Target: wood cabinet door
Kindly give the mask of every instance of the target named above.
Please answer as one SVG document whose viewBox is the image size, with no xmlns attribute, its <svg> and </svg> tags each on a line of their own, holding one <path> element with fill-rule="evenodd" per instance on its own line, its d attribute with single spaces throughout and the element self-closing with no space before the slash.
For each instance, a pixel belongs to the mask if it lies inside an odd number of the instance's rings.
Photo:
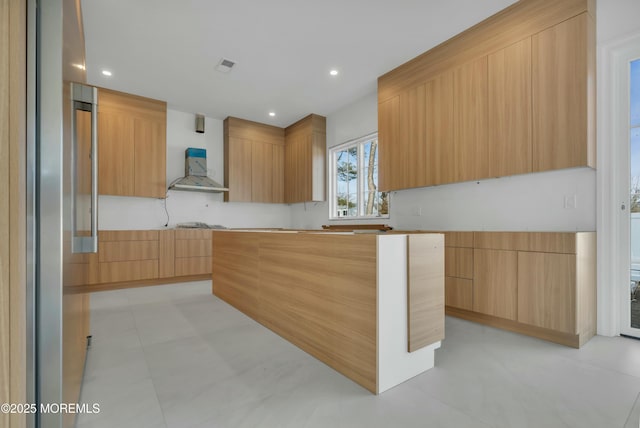
<svg viewBox="0 0 640 428">
<path fill-rule="evenodd" d="M 378 172 L 379 188 L 380 191 L 389 191 L 399 189 L 398 176 L 401 172 L 403 167 L 398 160 L 397 155 L 396 145 L 399 138 L 400 116 L 400 98 L 397 96 L 378 104 L 378 161 L 379 168 Z"/>
<path fill-rule="evenodd" d="M 455 181 L 462 182 L 489 177 L 489 153 L 487 135 L 487 105 L 488 95 L 487 56 L 464 65 L 454 70 L 454 103 L 455 125 L 454 129 L 455 141 L 454 147 L 455 153 Z"/>
<path fill-rule="evenodd" d="M 473 279 L 473 248 L 445 247 L 445 275 L 448 276 L 460 278 Z"/>
<path fill-rule="evenodd" d="M 111 111 L 105 106 L 100 106 L 98 118 L 98 130 L 99 152 L 98 156 L 99 170 L 99 179 L 98 183 L 99 195 L 134 196 L 135 192 L 134 163 L 134 118 L 121 112 Z"/>
<path fill-rule="evenodd" d="M 517 174 L 530 173 L 532 169 L 531 110 L 531 38 L 527 38 L 519 42 L 498 51 L 488 56 L 488 131 L 489 151 L 488 176 L 497 177 Z"/>
<path fill-rule="evenodd" d="M 517 280 L 518 256 L 516 251 L 512 251 L 481 249 L 474 249 L 474 258 L 473 297 L 473 311 L 511 320 L 516 320 L 517 314 Z"/>
<path fill-rule="evenodd" d="M 252 141 L 244 139 L 229 137 L 228 152 L 228 162 L 226 174 L 228 174 L 228 182 L 226 184 L 229 190 L 226 194 L 225 201 L 240 202 L 251 202 L 252 194 Z"/>
<path fill-rule="evenodd" d="M 426 117 L 425 124 L 425 185 L 436 185 L 455 181 L 454 119 L 453 98 L 453 72 L 447 72 L 431 80 L 425 84 L 425 113 Z"/>
<path fill-rule="evenodd" d="M 285 203 L 298 203 L 312 200 L 312 185 L 311 181 L 312 159 L 312 134 L 299 133 L 287 138 L 285 149 Z"/>
<path fill-rule="evenodd" d="M 540 171 L 585 166 L 589 164 L 588 141 L 589 120 L 588 109 L 588 79 L 595 78 L 588 75 L 589 66 L 588 49 L 588 36 L 589 15 L 584 13 L 532 36 L 533 128 L 533 171 Z"/>
<path fill-rule="evenodd" d="M 166 185 L 166 121 L 157 120 L 153 118 L 137 117 L 134 121 L 134 183 L 135 181 L 134 192 L 135 196 L 144 197 L 165 198 L 167 190 Z"/>
<path fill-rule="evenodd" d="M 526 252 L 519 252 L 518 257 L 518 322 L 569 333 L 577 333 L 576 328 L 576 256 L 572 254 L 565 254 Z"/>
<path fill-rule="evenodd" d="M 465 279 L 446 276 L 445 279 L 445 305 L 448 306 L 468 310 L 473 310 L 473 281 L 470 279 Z"/>
<path fill-rule="evenodd" d="M 257 202 L 268 203 L 273 202 L 272 198 L 273 194 L 273 176 L 272 171 L 273 153 L 272 144 L 256 141 L 252 141 L 251 164 L 251 202 Z"/>
<path fill-rule="evenodd" d="M 425 85 L 423 84 L 403 92 L 400 96 L 400 133 L 395 145 L 396 152 L 394 156 L 396 163 L 394 172 L 398 177 L 398 188 L 410 188 L 426 186 L 426 179 L 425 166 L 426 161 L 425 132 L 426 117 L 425 110 Z"/>
<path fill-rule="evenodd" d="M 274 145 L 272 147 L 272 158 L 271 171 L 272 177 L 271 202 L 276 203 L 285 203 L 285 183 L 285 149 L 284 145 Z"/>
</svg>

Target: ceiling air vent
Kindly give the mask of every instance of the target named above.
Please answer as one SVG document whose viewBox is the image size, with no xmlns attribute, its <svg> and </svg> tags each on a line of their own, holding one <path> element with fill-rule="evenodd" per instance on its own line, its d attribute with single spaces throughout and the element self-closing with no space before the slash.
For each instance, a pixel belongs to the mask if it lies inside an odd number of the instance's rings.
<svg viewBox="0 0 640 428">
<path fill-rule="evenodd" d="M 236 64 L 235 61 L 230 60 L 225 58 L 222 58 L 216 68 L 219 71 L 225 73 L 229 72 L 234 66 Z"/>
</svg>

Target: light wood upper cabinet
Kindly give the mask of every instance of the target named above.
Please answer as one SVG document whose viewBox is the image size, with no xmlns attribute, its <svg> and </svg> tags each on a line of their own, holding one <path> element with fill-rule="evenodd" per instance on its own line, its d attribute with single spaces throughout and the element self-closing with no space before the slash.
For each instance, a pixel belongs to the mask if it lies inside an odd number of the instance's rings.
<svg viewBox="0 0 640 428">
<path fill-rule="evenodd" d="M 400 103 L 399 95 L 379 104 L 378 109 L 378 125 L 379 129 L 378 136 L 379 166 L 379 189 L 382 191 L 388 191 L 397 188 L 398 178 L 401 171 L 396 170 L 396 166 L 400 164 L 396 159 L 397 151 L 394 146 L 399 141 Z"/>
<path fill-rule="evenodd" d="M 595 27 L 593 17 L 593 2 L 589 0 L 566 0 L 555 2 L 544 0 L 528 0 L 519 2 L 380 77 L 378 87 L 379 174 L 381 190 L 388 191 L 572 167 L 595 167 Z"/>
<path fill-rule="evenodd" d="M 159 101 L 100 88 L 99 95 L 98 132 L 99 150 L 99 194 L 108 195 L 164 198 L 166 194 L 166 102 Z"/>
<path fill-rule="evenodd" d="M 225 185 L 230 190 L 224 194 L 224 201 L 237 202 L 248 202 L 279 203 L 283 202 L 283 188 L 284 172 L 282 167 L 284 162 L 284 129 L 236 118 L 228 117 L 224 122 L 224 169 Z"/>
<path fill-rule="evenodd" d="M 225 144 L 225 164 L 224 168 L 225 174 L 225 187 L 229 187 L 229 192 L 225 192 L 225 201 L 244 202 L 251 202 L 252 192 L 252 142 L 246 139 L 229 137 Z"/>
<path fill-rule="evenodd" d="M 453 166 L 455 171 L 455 181 L 459 182 L 488 177 L 489 151 L 487 141 L 487 89 L 488 85 L 487 68 L 487 58 L 483 57 L 472 62 L 465 64 L 454 71 L 454 137 L 455 159 Z"/>
<path fill-rule="evenodd" d="M 436 185 L 455 181 L 455 171 L 453 167 L 455 161 L 454 138 L 454 92 L 453 87 L 454 83 L 453 72 L 447 72 L 425 83 L 425 139 L 426 171 L 422 172 L 426 176 L 425 185 Z M 379 175 L 383 173 L 380 167 Z"/>
<path fill-rule="evenodd" d="M 325 185 L 326 177 L 326 117 L 312 114 L 285 128 L 285 172 L 284 188 L 285 194 L 284 199 L 286 203 L 293 203 L 317 201 L 324 201 L 326 197 Z"/>
<path fill-rule="evenodd" d="M 594 66 L 593 20 L 588 13 L 584 13 L 532 36 L 533 66 L 533 170 L 538 171 L 585 166 L 595 167 L 595 141 L 592 87 L 595 83 L 593 74 Z"/>
<path fill-rule="evenodd" d="M 493 53 L 488 56 L 488 157 L 488 176 L 495 177 L 517 174 L 528 173 L 532 172 L 531 77 L 531 38 L 527 38 L 519 42 Z"/>
</svg>

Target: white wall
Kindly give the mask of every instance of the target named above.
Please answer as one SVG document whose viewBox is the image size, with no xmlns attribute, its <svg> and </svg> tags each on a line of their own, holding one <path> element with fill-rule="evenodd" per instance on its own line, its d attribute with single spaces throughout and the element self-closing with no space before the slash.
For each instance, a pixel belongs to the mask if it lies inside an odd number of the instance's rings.
<svg viewBox="0 0 640 428">
<path fill-rule="evenodd" d="M 391 193 L 390 219 L 376 219 L 369 222 L 386 223 L 401 229 L 561 231 L 595 230 L 596 216 L 596 172 L 586 168 L 533 174 L 399 191 Z M 374 92 L 327 117 L 327 146 L 331 147 L 377 130 L 377 96 Z M 328 203 L 308 203 L 292 205 L 292 227 L 297 228 L 318 228 L 323 224 L 339 222 L 329 220 Z M 576 208 L 565 208 L 565 197 L 571 198 L 576 195 Z"/>
<path fill-rule="evenodd" d="M 211 224 L 219 224 L 229 227 L 289 227 L 291 222 L 289 206 L 281 204 L 223 203 L 223 194 L 217 194 L 177 191 L 169 191 L 166 201 L 166 207 L 170 217 L 169 226 L 173 226 L 177 223 L 191 221 L 199 221 Z M 187 147 L 205 148 L 207 152 L 207 161 L 210 177 L 222 184 L 224 180 L 223 157 L 223 121 L 206 117 L 204 134 L 195 133 L 195 114 L 168 109 L 167 114 L 167 184 L 184 175 L 184 152 Z M 167 214 L 164 207 L 165 203 L 163 199 L 101 196 L 99 202 L 99 228 L 103 230 L 126 229 L 150 229 L 163 227 L 167 222 Z"/>
</svg>

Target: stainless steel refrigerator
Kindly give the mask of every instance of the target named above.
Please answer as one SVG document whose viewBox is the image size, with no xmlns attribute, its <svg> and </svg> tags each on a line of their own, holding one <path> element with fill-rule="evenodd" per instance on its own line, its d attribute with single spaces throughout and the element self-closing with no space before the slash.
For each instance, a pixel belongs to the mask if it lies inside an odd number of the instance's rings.
<svg viewBox="0 0 640 428">
<path fill-rule="evenodd" d="M 30 0 L 28 12 L 28 123 L 34 123 L 28 149 L 28 164 L 32 173 L 28 176 L 30 232 L 32 280 L 28 295 L 31 322 L 28 337 L 29 363 L 28 395 L 30 401 L 41 404 L 77 403 L 80 395 L 89 329 L 89 296 L 78 291 L 86 280 L 89 253 L 97 251 L 97 190 L 97 90 L 86 85 L 84 41 L 79 0 Z M 75 414 L 43 411 L 28 421 L 31 426 L 53 428 L 74 426 Z"/>
</svg>

